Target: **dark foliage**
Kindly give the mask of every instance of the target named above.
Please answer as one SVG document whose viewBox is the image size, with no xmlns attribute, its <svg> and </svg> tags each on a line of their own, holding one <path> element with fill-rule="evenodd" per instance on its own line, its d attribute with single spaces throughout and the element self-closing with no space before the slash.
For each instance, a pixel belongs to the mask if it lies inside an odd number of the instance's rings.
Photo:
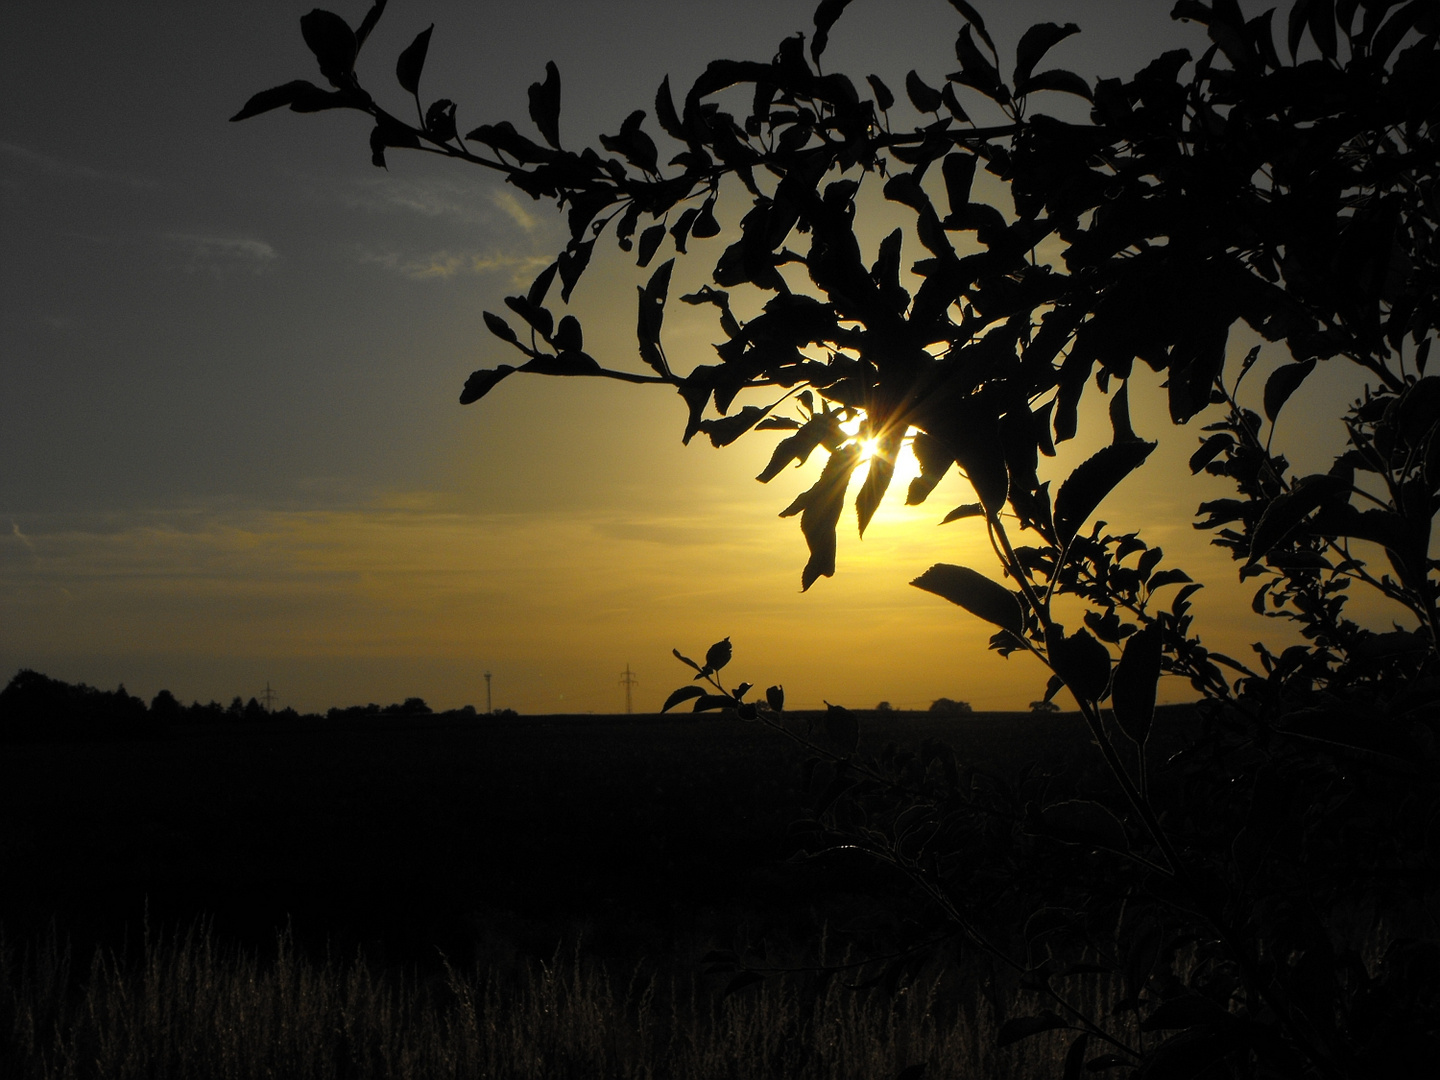
<svg viewBox="0 0 1440 1080">
<path fill-rule="evenodd" d="M 110 693 L 82 684 L 70 685 L 25 668 L 18 672 L 0 694 L 0 742 L 69 741 L 84 739 L 142 739 L 155 737 L 163 733 L 166 702 L 161 702 L 162 715 L 158 716 L 146 707 L 143 701 L 127 693 L 123 685 Z"/>
<path fill-rule="evenodd" d="M 458 135 L 448 101 L 409 126 L 378 107 L 353 75 L 359 35 L 319 12 L 303 28 L 333 93 L 295 82 L 255 96 L 236 119 L 271 109 L 359 108 L 376 119 L 371 152 L 407 145 L 504 171 L 511 184 L 568 212 L 571 242 L 525 295 L 506 299 L 527 330 L 487 313 L 487 326 L 525 359 L 472 375 L 460 400 L 477 401 L 515 371 L 670 385 L 685 401 L 685 441 L 702 432 L 720 447 L 753 430 L 785 429 L 762 481 L 824 450 L 820 479 L 790 504 L 809 549 L 802 587 L 836 572 L 836 530 L 865 439 L 878 447 L 855 502 L 861 532 L 890 487 L 896 450 L 909 439 L 924 471 L 906 497 L 921 503 L 952 465 L 967 476 L 977 498 L 946 516 L 981 518 L 1005 580 L 966 567 L 934 566 L 913 582 L 995 626 L 994 650 L 1031 653 L 1053 674 L 1042 702 L 1068 687 L 1110 783 L 1063 792 L 1040 770 L 1002 779 L 937 743 L 862 753 L 856 716 L 834 707 L 812 733 L 785 726 L 778 686 L 757 703 L 719 678 L 732 656 L 727 638 L 669 702 L 774 724 L 812 749 L 816 850 L 866 851 L 929 901 L 930 930 L 964 942 L 1050 1000 L 1047 1010 L 1005 1026 L 1006 1041 L 1064 1027 L 1077 1032 L 1067 1073 L 1123 1066 L 1145 1076 L 1394 1076 L 1440 1054 L 1436 823 L 1440 818 L 1440 590 L 1431 532 L 1440 501 L 1440 379 L 1425 372 L 1440 316 L 1440 143 L 1440 7 L 1418 0 L 1295 0 L 1285 18 L 1245 16 L 1236 0 L 1179 0 L 1173 14 L 1203 28 L 1198 53 L 1166 52 L 1131 77 L 1088 81 L 1042 62 L 1076 27 L 1039 24 L 1004 57 L 971 4 L 956 0 L 958 70 L 941 79 L 910 71 L 903 88 L 920 119 L 906 128 L 883 80 L 824 73 L 819 60 L 845 4 L 826 0 L 811 40 L 786 38 L 769 62 L 714 61 L 677 104 L 667 80 L 653 102 L 664 155 L 636 110 L 599 150 L 562 147 L 558 70 L 531 89 L 531 115 L 544 146 L 503 122 Z M 1152 453 L 1131 423 L 1127 384 L 1137 361 L 1164 376 L 1173 423 L 1206 422 L 1190 468 L 1230 479 L 1238 497 L 1204 503 L 1200 523 L 1256 583 L 1255 611 L 1293 624 L 1302 642 L 1242 659 L 1207 650 L 1192 625 L 1193 580 L 1133 532 L 1112 532 L 1095 515 L 1106 496 Z M 750 207 L 714 263 L 713 284 L 679 299 L 716 307 L 723 336 L 716 362 L 676 372 L 660 341 L 674 260 L 662 262 L 639 289 L 639 373 L 604 367 L 584 352 L 581 326 L 544 306 L 556 275 L 566 303 L 607 229 L 647 267 L 668 242 L 681 257 L 718 232 L 716 198 L 740 187 Z M 1298 475 L 1273 444 L 1287 402 L 1323 363 L 1353 364 L 1368 385 L 1339 421 L 1346 447 L 1326 472 Z M 1129 1045 L 1065 997 L 1066 977 L 1095 964 L 1120 973 L 1149 1040 Z M 1162 673 L 1185 678 L 1206 701 L 1204 730 L 1164 760 L 1153 748 L 1154 689 Z M 1076 432 L 1084 394 L 1108 394 L 1113 440 L 1051 488 L 1036 466 Z M 1286 360 L 1265 380 L 1262 418 L 1237 396 L 1261 349 L 1227 365 L 1231 331 L 1242 325 Z M 854 230 L 864 184 L 915 215 L 867 256 Z M 1363 589 L 1385 609 L 1390 628 L 1368 629 L 1349 618 L 1348 596 Z M 1063 120 L 1040 111 L 1054 93 L 1085 103 L 1088 121 Z M 1006 183 L 1007 206 L 974 197 L 978 169 Z M 417 40 L 400 83 L 416 94 L 424 52 Z M 1057 622 L 1059 599 L 1083 604 L 1083 626 Z M 737 318 L 733 289 L 759 314 Z"/>
</svg>

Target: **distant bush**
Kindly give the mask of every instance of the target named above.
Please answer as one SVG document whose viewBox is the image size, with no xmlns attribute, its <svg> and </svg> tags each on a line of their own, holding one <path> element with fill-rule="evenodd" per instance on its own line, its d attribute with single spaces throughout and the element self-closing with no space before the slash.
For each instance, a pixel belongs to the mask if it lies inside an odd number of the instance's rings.
<svg viewBox="0 0 1440 1080">
<path fill-rule="evenodd" d="M 1050 700 L 1037 700 L 1029 702 L 1029 708 L 1032 713 L 1043 714 L 1059 713 L 1060 707 Z"/>
<path fill-rule="evenodd" d="M 943 697 L 932 702 L 928 711 L 933 714 L 947 716 L 970 714 L 973 710 L 970 704 L 964 701 L 958 701 Z"/>
<path fill-rule="evenodd" d="M 895 710 L 889 701 L 880 701 L 875 708 L 875 712 L 882 714 L 886 714 L 893 713 Z"/>
<path fill-rule="evenodd" d="M 498 718 L 515 718 L 519 716 L 518 712 L 512 708 L 501 708 L 493 711 L 491 715 Z"/>
<path fill-rule="evenodd" d="M 122 684 L 113 692 L 102 691 L 84 684 L 69 684 L 26 668 L 17 673 L 0 694 L 0 741 L 41 741 L 82 739 L 145 738 L 160 734 L 164 727 L 149 711 L 142 700 L 129 694 Z"/>
</svg>

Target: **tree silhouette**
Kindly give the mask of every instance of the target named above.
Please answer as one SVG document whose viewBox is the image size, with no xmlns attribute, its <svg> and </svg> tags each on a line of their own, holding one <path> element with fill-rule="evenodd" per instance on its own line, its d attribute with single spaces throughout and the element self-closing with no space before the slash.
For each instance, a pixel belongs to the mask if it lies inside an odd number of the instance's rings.
<svg viewBox="0 0 1440 1080">
<path fill-rule="evenodd" d="M 1046 59 L 1078 26 L 1040 23 L 1002 51 L 971 4 L 955 0 L 958 71 L 904 77 L 908 111 L 877 74 L 855 79 L 822 68 L 829 33 L 849 0 L 823 0 L 810 35 L 784 39 L 769 62 L 715 60 L 678 101 L 666 79 L 652 103 L 664 153 L 637 109 L 595 149 L 561 144 L 561 75 L 552 63 L 528 95 L 537 141 L 505 121 L 459 133 L 454 102 L 419 97 L 429 29 L 399 56 L 395 76 L 416 102 L 416 124 L 385 110 L 359 85 L 354 61 L 385 5 L 376 2 L 357 30 L 323 10 L 304 16 L 301 29 L 331 90 L 298 80 L 255 95 L 233 119 L 273 110 L 359 109 L 375 119 L 369 145 L 378 166 L 392 147 L 423 150 L 505 173 L 508 183 L 567 214 L 570 241 L 527 291 L 504 301 L 522 327 L 487 311 L 485 324 L 522 359 L 470 375 L 460 402 L 477 402 L 515 372 L 671 385 L 686 405 L 684 436 L 725 446 L 751 431 L 785 431 L 759 480 L 823 453 L 821 477 L 790 503 L 809 550 L 802 587 L 836 572 L 836 531 L 853 475 L 869 462 L 854 501 L 862 534 L 892 483 L 898 449 L 909 441 L 922 470 L 903 497 L 921 504 L 954 465 L 976 494 L 944 519 L 981 518 L 1006 583 L 966 566 L 935 565 L 913 581 L 995 626 L 992 649 L 1033 654 L 1053 674 L 1044 700 L 1070 689 L 1115 788 L 1040 805 L 985 786 L 942 749 L 865 763 L 851 719 L 831 715 L 830 777 L 815 814 L 821 831 L 898 866 L 967 939 L 1018 970 L 1056 1004 L 1007 1036 L 1074 1027 L 1071 1076 L 1104 1041 L 1116 1064 L 1145 1062 L 1145 1076 L 1182 1075 L 1182 1064 L 1255 1075 L 1378 1075 L 1437 1047 L 1436 858 L 1423 822 L 1436 820 L 1440 589 L 1430 532 L 1440 501 L 1440 378 L 1424 374 L 1440 313 L 1436 122 L 1440 115 L 1440 7 L 1422 0 L 1296 0 L 1277 25 L 1274 10 L 1247 19 L 1236 0 L 1179 0 L 1172 13 L 1203 28 L 1197 52 L 1166 51 L 1130 77 L 1088 81 Z M 1296 624 L 1304 642 L 1242 660 L 1205 649 L 1192 627 L 1193 581 L 1135 532 L 1109 534 L 1094 511 L 1155 449 L 1131 427 L 1127 384 L 1137 362 L 1164 376 L 1172 422 L 1208 421 L 1189 468 L 1232 479 L 1237 497 L 1203 503 L 1199 522 L 1255 582 L 1254 611 Z M 715 361 L 677 371 L 661 342 L 674 258 L 659 263 L 638 286 L 638 370 L 605 366 L 585 352 L 581 322 L 546 307 L 554 285 L 567 303 L 606 233 L 647 270 L 665 246 L 682 258 L 721 234 L 716 200 L 739 188 L 750 206 L 703 287 L 679 300 L 716 308 L 723 339 Z M 994 914 L 1061 910 L 1073 950 L 1117 932 L 1130 1005 L 1168 1039 L 1148 1047 L 1123 1043 L 1060 994 L 1060 940 L 994 928 Z M 1300 476 L 1271 443 L 1285 402 L 1323 362 L 1354 365 L 1366 387 L 1338 421 L 1347 445 L 1327 471 Z M 1182 676 L 1209 702 L 1205 726 L 1156 792 L 1147 751 L 1161 672 Z M 1112 441 L 1053 486 L 1038 462 L 1076 434 L 1085 394 L 1108 395 Z M 731 650 L 670 699 L 780 723 L 782 700 L 751 704 L 719 680 Z M 1232 334 L 1241 325 L 1290 357 L 1265 379 L 1261 417 L 1238 394 L 1261 349 L 1227 364 Z M 856 234 L 874 191 L 914 215 L 867 253 Z M 1392 628 L 1375 631 L 1349 618 L 1347 598 L 1363 588 L 1378 599 Z M 1380 967 L 1359 957 L 1380 910 L 1397 939 Z M 1181 979 L 1170 961 L 1180 939 L 1196 945 L 1198 966 Z M 980 169 L 1004 183 L 1002 206 L 976 197 Z M 1057 620 L 1058 600 L 1081 601 L 1084 625 L 1069 630 Z M 1058 95 L 1089 108 L 1084 121 L 1046 114 Z"/>
</svg>

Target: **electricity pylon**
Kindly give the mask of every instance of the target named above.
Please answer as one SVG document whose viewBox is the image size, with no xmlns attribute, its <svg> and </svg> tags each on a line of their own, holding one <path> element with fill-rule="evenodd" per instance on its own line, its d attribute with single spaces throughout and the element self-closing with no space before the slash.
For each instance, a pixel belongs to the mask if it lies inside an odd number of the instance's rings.
<svg viewBox="0 0 1440 1080">
<path fill-rule="evenodd" d="M 261 700 L 267 713 L 273 713 L 273 706 L 276 696 L 268 681 L 261 697 Z"/>
<path fill-rule="evenodd" d="M 634 686 L 638 685 L 638 678 L 630 669 L 627 662 L 627 666 L 619 682 L 625 687 L 625 711 L 627 715 L 633 714 L 633 702 L 632 691 Z"/>
<path fill-rule="evenodd" d="M 493 714 L 491 691 L 492 672 L 487 671 L 483 673 L 486 683 L 486 715 Z"/>
</svg>

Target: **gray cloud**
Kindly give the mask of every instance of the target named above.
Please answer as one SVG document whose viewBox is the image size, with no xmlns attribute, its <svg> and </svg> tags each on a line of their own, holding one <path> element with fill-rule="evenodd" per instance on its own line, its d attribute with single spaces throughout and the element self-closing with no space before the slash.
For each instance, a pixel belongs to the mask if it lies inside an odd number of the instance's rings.
<svg viewBox="0 0 1440 1080">
<path fill-rule="evenodd" d="M 205 269 L 216 271 L 239 268 L 247 269 L 258 273 L 268 268 L 278 260 L 279 254 L 270 243 L 250 237 L 190 234 L 186 233 L 168 233 L 163 237 L 169 244 L 179 247 L 190 256 L 192 269 Z"/>
<path fill-rule="evenodd" d="M 152 189 L 158 186 L 155 182 L 144 178 L 67 162 L 13 143 L 0 140 L 0 156 L 51 176 L 57 176 L 123 185 L 138 190 Z"/>
</svg>

